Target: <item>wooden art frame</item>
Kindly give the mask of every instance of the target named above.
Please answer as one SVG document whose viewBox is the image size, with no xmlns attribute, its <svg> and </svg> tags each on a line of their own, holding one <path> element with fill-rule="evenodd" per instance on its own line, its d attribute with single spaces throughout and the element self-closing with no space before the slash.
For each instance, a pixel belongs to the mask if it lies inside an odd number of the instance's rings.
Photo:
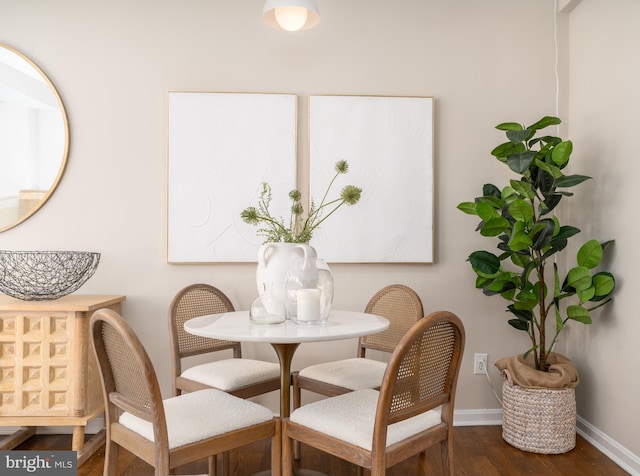
<svg viewBox="0 0 640 476">
<path fill-rule="evenodd" d="M 297 96 L 293 94 L 234 93 L 170 91 L 167 100 L 168 116 L 167 203 L 167 261 L 172 263 L 255 262 L 261 241 L 254 227 L 243 222 L 240 216 L 242 210 L 257 202 L 264 181 L 271 185 L 273 192 L 272 210 L 277 214 L 287 215 L 289 211 L 288 192 L 296 187 L 297 111 Z"/>
<path fill-rule="evenodd" d="M 362 199 L 353 207 L 344 206 L 317 229 L 311 242 L 319 256 L 330 262 L 357 263 L 433 263 L 433 97 L 403 97 L 314 95 L 309 97 L 310 196 L 319 201 L 334 173 L 333 164 L 340 159 L 349 162 L 349 173 L 339 177 L 329 198 L 338 194 L 344 185 L 351 184 L 362 188 Z"/>
</svg>

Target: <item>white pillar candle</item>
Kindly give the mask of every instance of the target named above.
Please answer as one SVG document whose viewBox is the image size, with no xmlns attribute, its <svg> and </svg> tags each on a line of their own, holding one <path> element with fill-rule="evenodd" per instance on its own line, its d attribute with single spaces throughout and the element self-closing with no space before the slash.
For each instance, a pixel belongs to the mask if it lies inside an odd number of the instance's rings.
<svg viewBox="0 0 640 476">
<path fill-rule="evenodd" d="M 314 321 L 320 319 L 320 303 L 321 291 L 318 289 L 299 289 L 297 292 L 297 320 L 304 321 Z"/>
</svg>

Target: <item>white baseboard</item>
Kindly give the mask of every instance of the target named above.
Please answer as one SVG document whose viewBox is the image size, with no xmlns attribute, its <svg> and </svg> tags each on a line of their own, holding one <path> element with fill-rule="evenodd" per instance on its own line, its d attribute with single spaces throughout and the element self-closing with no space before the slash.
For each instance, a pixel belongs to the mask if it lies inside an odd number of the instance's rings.
<svg viewBox="0 0 640 476">
<path fill-rule="evenodd" d="M 475 410 L 454 410 L 454 426 L 493 426 L 502 424 L 502 409 L 479 409 Z"/>
<path fill-rule="evenodd" d="M 640 476 L 640 456 L 636 455 L 585 420 L 578 416 L 577 421 L 577 432 L 586 440 L 607 456 L 627 472 L 634 476 Z"/>
</svg>

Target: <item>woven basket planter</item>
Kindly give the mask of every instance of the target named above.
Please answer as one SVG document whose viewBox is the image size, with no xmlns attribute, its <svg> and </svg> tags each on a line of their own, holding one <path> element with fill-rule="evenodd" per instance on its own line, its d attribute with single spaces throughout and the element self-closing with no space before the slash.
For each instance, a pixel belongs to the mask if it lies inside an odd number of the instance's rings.
<svg viewBox="0 0 640 476">
<path fill-rule="evenodd" d="M 503 438 L 506 442 L 519 449 L 530 452 L 544 454 L 559 454 L 568 452 L 575 447 L 576 439 L 576 413 L 575 388 L 550 389 L 521 387 L 513 383 L 509 374 L 508 370 L 503 370 Z"/>
</svg>

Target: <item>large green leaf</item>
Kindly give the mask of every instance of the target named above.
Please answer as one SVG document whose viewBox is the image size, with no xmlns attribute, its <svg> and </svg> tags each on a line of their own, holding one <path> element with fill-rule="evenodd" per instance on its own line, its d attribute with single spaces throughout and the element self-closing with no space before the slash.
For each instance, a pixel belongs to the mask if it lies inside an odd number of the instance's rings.
<svg viewBox="0 0 640 476">
<path fill-rule="evenodd" d="M 546 116 L 541 119 L 532 125 L 528 126 L 528 129 L 539 130 L 547 127 L 553 125 L 557 125 L 561 123 L 561 121 L 558 117 Z"/>
<path fill-rule="evenodd" d="M 494 278 L 477 275 L 476 279 L 475 286 L 477 289 L 481 289 L 485 287 L 487 285 L 493 280 L 493 279 Z"/>
<path fill-rule="evenodd" d="M 502 235 L 499 237 L 501 241 L 498 243 L 497 248 L 503 252 L 499 257 L 501 261 L 502 261 L 513 254 L 513 250 L 510 249 L 508 245 L 508 238 L 506 242 L 501 239 L 507 235 Z"/>
<path fill-rule="evenodd" d="M 592 320 L 588 310 L 582 306 L 578 305 L 568 305 L 567 308 L 567 318 L 586 324 L 591 324 Z"/>
<path fill-rule="evenodd" d="M 550 153 L 554 145 L 550 143 L 546 143 L 543 141 L 541 141 L 541 146 L 539 150 L 536 155 L 536 159 L 542 160 L 542 161 L 550 163 L 552 162 Z M 529 142 L 529 148 L 533 150 L 533 144 L 535 143 L 535 139 Z"/>
<path fill-rule="evenodd" d="M 492 253 L 485 251 L 476 251 L 471 254 L 468 259 L 473 269 L 477 272 L 482 272 L 486 276 L 492 276 L 499 272 L 500 268 L 500 259 Z"/>
<path fill-rule="evenodd" d="M 505 158 L 512 154 L 521 153 L 526 150 L 526 146 L 521 143 L 515 144 L 511 142 L 507 142 L 497 146 L 491 151 L 491 155 L 492 155 L 498 158 Z"/>
<path fill-rule="evenodd" d="M 457 208 L 463 212 L 470 215 L 477 215 L 476 208 L 476 203 L 474 202 L 463 202 L 459 204 L 458 203 Z"/>
<path fill-rule="evenodd" d="M 490 197 L 488 196 L 499 198 L 497 199 L 501 198 L 501 193 L 500 189 L 496 186 L 490 183 L 488 183 L 483 185 L 483 189 L 482 189 L 484 197 Z"/>
<path fill-rule="evenodd" d="M 591 179 L 591 177 L 583 175 L 573 174 L 575 175 L 570 175 L 561 177 L 556 180 L 555 186 L 559 188 L 566 188 L 574 186 L 579 184 L 587 180 Z"/>
<path fill-rule="evenodd" d="M 572 152 L 573 145 L 571 141 L 564 141 L 559 144 L 555 146 L 552 152 L 552 159 L 554 163 L 561 167 L 566 164 L 569 160 L 570 156 Z"/>
<path fill-rule="evenodd" d="M 510 312 L 516 316 L 516 319 L 509 319 L 508 322 L 511 326 L 519 330 L 528 330 L 530 323 L 533 318 L 533 314 L 530 310 L 520 309 L 516 309 L 514 305 L 509 305 L 507 308 L 509 312 Z"/>
<path fill-rule="evenodd" d="M 532 291 L 528 290 L 521 290 L 515 297 L 513 305 L 513 309 L 517 310 L 526 311 L 532 312 L 538 305 L 538 297 Z M 533 314 L 530 315 L 533 316 Z"/>
<path fill-rule="evenodd" d="M 518 309 L 514 304 L 510 304 L 512 305 L 507 306 L 507 310 L 519 319 L 522 320 L 527 321 L 527 322 L 532 320 L 533 318 L 533 314 L 531 310 L 525 309 Z"/>
<path fill-rule="evenodd" d="M 523 232 L 519 233 L 514 233 L 512 238 L 509 242 L 509 249 L 516 252 L 525 250 L 530 247 L 533 243 L 532 244 L 531 237 L 526 233 Z"/>
<path fill-rule="evenodd" d="M 532 259 L 524 270 L 521 274 L 521 279 L 520 288 L 528 291 L 532 290 L 532 286 L 528 279 L 530 275 L 536 268 L 538 264 L 538 260 Z"/>
<path fill-rule="evenodd" d="M 510 258 L 513 264 L 519 267 L 524 268 L 529 264 L 531 260 L 528 254 L 525 254 L 515 253 L 510 256 Z"/>
<path fill-rule="evenodd" d="M 493 218 L 501 217 L 500 216 L 499 212 L 491 205 L 485 202 L 477 202 L 475 209 L 477 214 L 482 220 L 487 221 Z"/>
<path fill-rule="evenodd" d="M 509 319 L 507 323 L 516 329 L 524 331 L 528 331 L 529 323 L 525 321 L 522 321 L 518 319 Z"/>
<path fill-rule="evenodd" d="M 588 288 L 584 290 L 578 290 L 576 293 L 581 303 L 583 303 L 589 301 L 595 296 L 596 289 L 597 288 L 593 285 Z"/>
<path fill-rule="evenodd" d="M 542 137 L 534 137 L 529 141 L 528 146 L 532 150 L 537 143 L 543 144 L 539 150 L 544 151 L 545 156 L 548 149 L 552 147 L 561 142 L 563 140 L 554 136 L 544 136 Z"/>
<path fill-rule="evenodd" d="M 603 251 L 603 252 L 607 250 L 607 248 L 615 243 L 615 240 L 608 240 L 600 243 L 602 247 Z"/>
<path fill-rule="evenodd" d="M 531 138 L 535 134 L 535 130 L 526 129 L 522 130 L 510 130 L 506 131 L 506 135 L 509 140 L 514 144 L 525 142 Z"/>
<path fill-rule="evenodd" d="M 548 136 L 543 136 L 536 139 L 534 139 L 529 143 L 531 144 L 536 140 L 545 144 L 546 145 L 554 146 L 562 142 L 561 138 L 555 136 L 551 136 L 547 135 Z"/>
<path fill-rule="evenodd" d="M 487 203 L 494 207 L 494 208 L 501 209 L 504 205 L 504 201 L 499 197 L 489 195 L 485 196 L 476 198 L 476 203 Z"/>
<path fill-rule="evenodd" d="M 513 227 L 512 232 L 510 239 L 508 243 L 509 249 L 516 251 L 521 251 L 526 249 L 532 245 L 532 240 L 528 233 L 525 231 L 525 227 L 524 223 L 520 222 L 516 222 Z"/>
<path fill-rule="evenodd" d="M 508 220 L 502 217 L 497 217 L 489 220 L 484 223 L 480 230 L 480 235 L 490 237 L 493 236 L 497 236 L 509 229 L 510 225 Z"/>
<path fill-rule="evenodd" d="M 516 220 L 527 224 L 532 222 L 534 213 L 530 203 L 525 200 L 519 199 L 512 201 L 508 208 L 509 214 Z"/>
<path fill-rule="evenodd" d="M 515 293 L 517 289 L 516 285 L 512 283 L 512 286 L 506 289 L 502 292 L 500 294 L 505 300 L 510 301 L 512 300 Z"/>
<path fill-rule="evenodd" d="M 550 175 L 555 179 L 557 179 L 563 176 L 563 174 L 559 167 L 547 163 L 541 160 L 536 160 L 535 162 L 538 167 L 546 172 Z"/>
<path fill-rule="evenodd" d="M 515 193 L 514 189 L 510 186 L 505 186 L 502 191 L 501 193 L 501 197 L 503 200 L 507 200 L 512 197 L 513 197 Z"/>
<path fill-rule="evenodd" d="M 577 256 L 577 262 L 579 266 L 582 266 L 587 268 L 592 269 L 599 265 L 602 259 L 603 255 L 603 250 L 601 244 L 596 240 L 590 240 L 585 243 L 582 246 L 579 250 Z"/>
<path fill-rule="evenodd" d="M 583 266 L 578 266 L 568 271 L 567 277 L 567 285 L 577 290 L 577 291 L 584 290 L 588 289 L 592 284 L 592 279 L 591 274 L 588 268 Z"/>
<path fill-rule="evenodd" d="M 554 210 L 559 203 L 562 197 L 561 194 L 555 193 L 548 195 L 545 199 L 541 204 L 541 214 L 547 214 Z"/>
<path fill-rule="evenodd" d="M 577 228 L 572 226 L 568 226 L 564 225 L 566 226 L 560 226 L 560 227 L 557 233 L 554 237 L 554 239 L 562 240 L 563 239 L 567 239 L 570 237 L 575 235 L 581 231 Z"/>
<path fill-rule="evenodd" d="M 546 229 L 554 237 L 556 236 L 556 232 L 557 222 L 551 218 L 546 218 L 540 220 L 535 223 L 531 229 L 532 236 L 534 236 Z"/>
<path fill-rule="evenodd" d="M 509 289 L 513 289 L 515 286 L 511 279 L 511 273 L 501 273 L 494 279 L 492 283 L 485 287 L 492 292 L 501 293 Z"/>
<path fill-rule="evenodd" d="M 517 154 L 513 154 L 507 157 L 507 164 L 511 170 L 517 173 L 522 174 L 529 169 L 533 161 L 535 156 L 535 152 L 531 151 L 527 151 L 522 153 Z"/>
<path fill-rule="evenodd" d="M 536 188 L 545 196 L 555 192 L 555 179 L 550 173 L 543 169 L 536 166 L 532 168 L 531 180 Z M 537 161 L 536 164 L 540 162 L 538 159 L 534 159 Z"/>
<path fill-rule="evenodd" d="M 512 189 L 521 196 L 525 197 L 530 199 L 535 197 L 535 192 L 532 186 L 528 181 L 522 180 L 511 180 L 510 183 Z"/>
<path fill-rule="evenodd" d="M 520 124 L 512 122 L 506 122 L 500 124 L 495 127 L 496 129 L 505 131 L 512 130 L 522 130 L 524 127 Z"/>
<path fill-rule="evenodd" d="M 563 250 L 567 246 L 568 242 L 567 240 L 558 240 L 552 239 L 549 243 L 548 249 L 544 253 L 540 259 L 540 260 L 544 262 L 546 260 L 551 256 Z"/>
<path fill-rule="evenodd" d="M 540 290 L 542 286 L 540 282 L 541 281 L 536 281 L 533 286 L 532 294 L 536 297 L 536 299 L 540 301 L 544 301 L 548 295 L 548 289 L 546 284 L 544 285 L 542 294 L 543 298 L 541 300 L 540 297 L 541 293 Z"/>
<path fill-rule="evenodd" d="M 595 296 L 599 298 L 598 301 L 606 297 L 614 290 L 615 286 L 615 278 L 611 273 L 607 272 L 599 272 L 594 275 L 592 279 L 595 289 Z"/>
<path fill-rule="evenodd" d="M 536 250 L 541 250 L 547 247 L 551 242 L 554 238 L 555 223 L 549 219 L 544 219 L 546 220 L 541 220 L 536 223 L 536 227 L 533 231 L 533 240 L 532 247 Z"/>
</svg>

